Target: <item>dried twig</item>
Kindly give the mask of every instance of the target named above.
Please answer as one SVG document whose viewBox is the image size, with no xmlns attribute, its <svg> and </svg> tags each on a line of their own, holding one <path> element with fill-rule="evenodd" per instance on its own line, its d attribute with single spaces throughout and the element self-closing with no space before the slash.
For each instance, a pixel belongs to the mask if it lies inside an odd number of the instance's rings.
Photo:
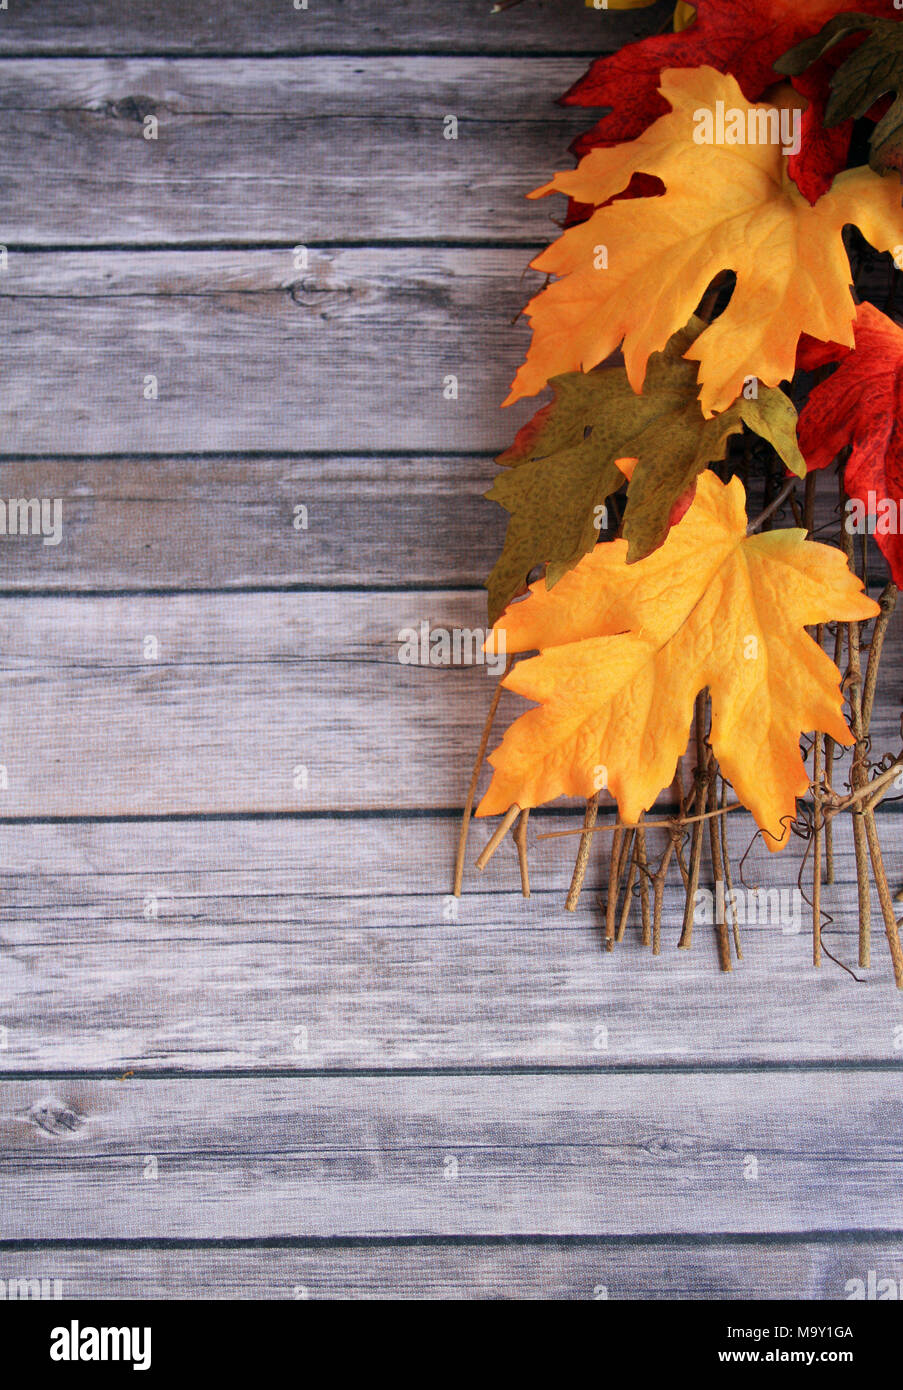
<svg viewBox="0 0 903 1390">
<path fill-rule="evenodd" d="M 608 889 L 606 909 L 605 944 L 606 951 L 613 951 L 615 935 L 615 919 L 617 906 L 620 866 L 621 868 L 621 848 L 624 831 L 619 818 L 611 848 Z"/>
<path fill-rule="evenodd" d="M 659 955 L 661 951 L 661 921 L 663 904 L 664 886 L 668 867 L 680 833 L 674 824 L 671 829 L 669 842 L 653 880 L 653 912 L 652 935 L 652 955 Z"/>
<path fill-rule="evenodd" d="M 515 802 L 509 809 L 502 821 L 498 826 L 476 861 L 476 867 L 482 872 L 485 868 L 521 812 L 521 807 Z"/>
<path fill-rule="evenodd" d="M 862 818 L 864 820 L 873 872 L 884 919 L 887 938 L 893 965 L 894 975 L 897 988 L 903 990 L 903 949 L 901 945 L 898 927 L 883 862 L 874 814 L 865 813 Z"/>
<path fill-rule="evenodd" d="M 658 821 L 646 821 L 633 823 L 621 822 L 596 825 L 588 829 L 578 828 L 560 831 L 539 833 L 536 840 L 571 837 L 575 835 L 592 834 L 615 830 L 619 828 L 638 830 L 642 824 L 645 829 L 654 828 L 671 829 L 676 826 L 685 826 L 706 821 L 713 817 L 719 817 L 736 810 L 744 809 L 742 803 L 734 802 L 713 811 L 687 817 L 680 816 Z"/>
<path fill-rule="evenodd" d="M 860 626 L 857 621 L 846 624 L 847 633 L 848 667 L 845 683 L 848 687 L 852 730 L 855 741 L 850 779 L 853 792 L 861 790 L 867 781 L 866 752 L 862 723 L 862 683 L 860 649 Z M 853 808 L 853 828 L 857 875 L 859 926 L 859 967 L 867 968 L 870 964 L 871 902 L 868 866 L 868 843 L 862 808 L 857 806 Z M 845 526 L 841 526 L 842 547 L 853 570 L 853 538 Z"/>
<path fill-rule="evenodd" d="M 789 480 L 756 518 L 748 524 L 746 531 L 747 535 L 752 534 L 777 511 L 794 489 L 799 480 L 794 476 Z"/>
<path fill-rule="evenodd" d="M 742 960 L 742 953 L 739 929 L 739 924 L 734 906 L 732 876 L 727 837 L 726 820 L 722 814 L 720 825 L 722 856 L 726 886 L 726 903 L 730 903 L 730 914 L 735 953 L 738 960 Z M 723 812 L 726 808 L 726 797 L 727 783 L 722 775 L 720 807 Z"/>
<path fill-rule="evenodd" d="M 861 808 L 863 812 L 873 811 L 903 772 L 903 752 L 901 752 L 888 767 L 858 788 L 842 796 L 832 792 L 823 795 L 823 814 L 826 819 L 834 817 L 844 811 L 851 811 L 861 803 L 865 803 Z"/>
<path fill-rule="evenodd" d="M 638 858 L 639 841 L 637 832 L 630 832 L 634 837 L 633 852 L 631 856 L 629 872 L 625 886 L 623 904 L 616 935 L 617 942 L 623 941 L 632 901 L 632 892 L 638 869 Z"/>
<path fill-rule="evenodd" d="M 724 877 L 718 821 L 713 817 L 709 822 L 711 860 L 716 892 L 716 903 L 724 901 Z M 731 972 L 732 966 L 729 935 L 724 913 L 719 912 L 716 905 L 716 930 L 718 941 L 719 958 L 722 971 Z M 716 809 L 716 790 L 717 768 L 713 757 L 709 775 L 707 796 L 710 809 Z M 720 883 L 722 893 L 717 892 Z"/>
<path fill-rule="evenodd" d="M 685 894 L 689 892 L 690 880 L 690 871 L 684 857 L 682 841 L 678 840 L 675 847 L 675 855 L 683 883 Z M 687 821 L 681 822 L 685 825 Z"/>
<path fill-rule="evenodd" d="M 814 525 L 814 509 L 818 472 L 814 471 L 808 472 L 805 479 L 803 524 L 808 536 L 811 537 Z"/>
<path fill-rule="evenodd" d="M 640 877 L 640 891 L 642 934 L 641 941 L 644 946 L 648 946 L 651 941 L 651 920 L 649 896 L 649 879 L 645 823 L 641 823 L 637 828 L 636 835 L 636 843 L 637 847 L 636 860 Z"/>
<path fill-rule="evenodd" d="M 566 910 L 573 912 L 577 909 L 587 868 L 592 837 L 591 833 L 597 818 L 599 798 L 599 792 L 595 792 L 587 799 L 584 820 L 584 826 L 570 888 L 565 903 Z"/>
<path fill-rule="evenodd" d="M 833 824 L 831 818 L 825 818 L 824 830 L 825 846 L 825 882 L 829 885 L 833 885 L 835 877 L 833 833 Z M 835 742 L 830 736 L 826 735 L 824 744 L 825 756 L 825 790 L 830 795 L 833 791 L 833 774 Z M 842 654 L 843 634 L 843 626 L 838 622 L 835 633 L 834 665 L 839 668 Z"/>
<path fill-rule="evenodd" d="M 492 727 L 502 692 L 503 682 L 510 670 L 513 663 L 513 657 L 509 655 L 505 670 L 495 689 L 481 739 L 464 807 L 455 863 L 453 886 L 453 895 L 460 898 L 462 891 L 464 865 L 470 823 L 476 791 L 490 736 Z"/>
<path fill-rule="evenodd" d="M 823 746 L 821 733 L 816 730 L 814 748 L 813 792 L 814 798 L 813 829 L 813 885 L 812 908 L 813 950 L 813 964 L 816 968 L 821 966 L 822 945 L 821 940 L 821 892 L 822 870 L 822 766 Z M 820 644 L 821 633 L 819 629 L 818 639 Z"/>
<path fill-rule="evenodd" d="M 691 844 L 689 871 L 689 881 L 686 888 L 686 899 L 681 937 L 678 944 L 680 949 L 691 948 L 695 897 L 698 884 L 702 845 L 702 820 L 704 814 L 719 814 L 704 812 L 708 786 L 708 752 L 705 741 L 706 692 L 702 691 L 696 696 L 695 715 L 697 759 L 695 769 L 696 793 L 695 803 L 696 809 Z"/>
<path fill-rule="evenodd" d="M 527 852 L 527 832 L 530 810 L 526 808 L 521 813 L 513 834 L 513 838 L 517 848 L 522 887 L 522 896 L 528 899 L 531 895 L 530 890 L 529 872 Z"/>
<path fill-rule="evenodd" d="M 878 670 L 888 625 L 896 605 L 898 596 L 898 588 L 893 582 L 889 581 L 879 598 L 880 615 L 876 618 L 869 648 L 869 653 L 862 695 L 862 720 L 863 734 L 868 736 L 877 685 Z"/>
</svg>

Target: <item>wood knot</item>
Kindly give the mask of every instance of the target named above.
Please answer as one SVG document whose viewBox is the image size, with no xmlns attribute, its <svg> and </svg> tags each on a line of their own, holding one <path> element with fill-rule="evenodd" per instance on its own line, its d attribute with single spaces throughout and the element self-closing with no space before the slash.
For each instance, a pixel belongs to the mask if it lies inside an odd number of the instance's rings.
<svg viewBox="0 0 903 1390">
<path fill-rule="evenodd" d="M 301 307 L 321 311 L 325 308 L 341 306 L 357 297 L 359 292 L 353 284 L 339 284 L 326 282 L 310 276 L 293 282 L 287 290 L 290 301 Z"/>
<path fill-rule="evenodd" d="M 132 121 L 141 124 L 146 116 L 157 113 L 157 103 L 147 96 L 136 95 L 123 98 L 117 101 L 107 101 L 104 105 L 104 114 L 113 119 Z"/>
<path fill-rule="evenodd" d="M 26 1113 L 29 1121 L 46 1133 L 55 1136 L 70 1135 L 78 1131 L 85 1122 L 84 1118 L 54 1096 L 47 1096 L 33 1104 Z"/>
</svg>

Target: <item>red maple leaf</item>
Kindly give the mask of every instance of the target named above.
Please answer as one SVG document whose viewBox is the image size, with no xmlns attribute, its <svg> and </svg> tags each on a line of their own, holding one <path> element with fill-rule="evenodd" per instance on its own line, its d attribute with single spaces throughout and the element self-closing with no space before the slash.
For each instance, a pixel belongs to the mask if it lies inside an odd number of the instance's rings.
<svg viewBox="0 0 903 1390">
<path fill-rule="evenodd" d="M 825 126 L 825 108 L 830 95 L 830 80 L 839 63 L 822 58 L 804 74 L 793 79 L 792 85 L 809 103 L 801 118 L 801 147 L 798 153 L 788 157 L 788 172 L 802 194 L 812 205 L 828 190 L 836 174 L 846 167 L 854 124 L 851 119 L 833 127 Z"/>
<path fill-rule="evenodd" d="M 827 467 L 842 449 L 851 447 L 843 482 L 848 497 L 862 503 L 862 514 L 888 563 L 895 583 L 903 587 L 903 538 L 900 534 L 900 521 L 903 516 L 903 329 L 871 304 L 860 304 L 854 329 L 855 348 L 803 338 L 798 355 L 798 365 L 807 371 L 834 361 L 841 363 L 832 375 L 812 389 L 798 424 L 799 445 L 810 470 Z"/>
<path fill-rule="evenodd" d="M 795 44 L 817 32 L 827 20 L 853 6 L 848 0 L 696 0 L 696 18 L 688 29 L 641 40 L 595 62 L 561 99 L 563 105 L 613 107 L 594 128 L 576 139 L 571 148 L 580 157 L 590 149 L 634 139 L 669 108 L 658 89 L 663 68 L 709 66 L 734 76 L 748 100 L 755 101 L 781 78 L 773 70 L 773 62 Z M 851 123 L 826 132 L 822 120 L 831 73 L 850 49 L 829 63 L 820 62 L 793 84 L 811 103 L 803 118 L 801 151 L 790 159 L 790 175 L 811 203 L 821 195 L 847 160 Z M 856 0 L 856 11 L 887 16 L 887 0 Z M 577 220 L 575 207 L 571 209 L 571 220 Z"/>
</svg>

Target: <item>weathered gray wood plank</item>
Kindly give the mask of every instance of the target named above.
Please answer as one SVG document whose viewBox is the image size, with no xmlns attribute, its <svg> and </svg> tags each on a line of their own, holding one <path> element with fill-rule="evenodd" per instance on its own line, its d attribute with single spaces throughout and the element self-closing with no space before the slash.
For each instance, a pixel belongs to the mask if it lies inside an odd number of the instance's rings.
<svg viewBox="0 0 903 1390">
<path fill-rule="evenodd" d="M 62 1299 L 311 1299 L 573 1300 L 742 1299 L 844 1299 L 850 1296 L 849 1280 L 868 1282 L 868 1271 L 903 1286 L 903 1241 L 826 1242 L 742 1244 L 728 1241 L 710 1245 L 667 1243 L 568 1244 L 366 1245 L 317 1248 L 264 1248 L 48 1249 L 39 1245 L 0 1252 L 0 1279 L 32 1277 L 58 1280 Z"/>
<path fill-rule="evenodd" d="M 291 585 L 330 588 L 337 585 L 450 587 L 482 585 L 501 551 L 508 514 L 483 496 L 500 472 L 490 457 L 458 456 L 201 456 L 169 457 L 14 457 L 3 461 L 3 497 L 61 499 L 63 522 L 60 544 L 36 548 L 0 537 L 0 590 L 50 591 L 277 587 Z M 828 479 L 818 497 L 816 515 L 822 538 L 836 540 L 838 527 Z M 882 582 L 884 558 L 871 546 L 869 570 L 873 587 Z M 763 506 L 760 480 L 751 480 L 748 508 L 752 516 Z M 297 506 L 307 507 L 306 529 L 295 527 Z M 793 523 L 789 508 L 777 518 L 779 526 Z"/>
<path fill-rule="evenodd" d="M 6 815 L 255 811 L 339 811 L 373 807 L 453 806 L 462 803 L 471 758 L 494 682 L 487 668 L 432 668 L 399 664 L 399 631 L 424 619 L 446 628 L 478 627 L 485 600 L 480 594 L 413 593 L 394 594 L 252 594 L 87 599 L 25 598 L 0 601 L 0 663 L 5 683 L 0 728 L 10 783 L 1 804 Z"/>
<path fill-rule="evenodd" d="M 744 959 L 729 977 L 719 975 L 712 927 L 698 925 L 692 952 L 676 951 L 682 906 L 676 873 L 664 912 L 664 955 L 656 960 L 638 944 L 638 910 L 633 911 L 628 938 L 612 956 L 601 951 L 599 902 L 606 873 L 606 851 L 601 842 L 593 856 L 580 910 L 570 915 L 563 906 L 575 849 L 574 841 L 540 841 L 531 848 L 534 896 L 522 899 L 512 855 L 503 851 L 483 881 L 469 871 L 467 892 L 454 908 L 446 897 L 457 824 L 450 818 L 404 820 L 198 823 L 104 824 L 5 827 L 0 888 L 0 1070 L 6 1073 L 74 1069 L 257 1067 L 314 1070 L 326 1067 L 589 1066 L 903 1061 L 903 999 L 894 988 L 877 910 L 873 969 L 859 985 L 828 959 L 819 973 L 811 969 L 810 916 L 803 898 L 790 894 L 799 873 L 800 847 L 775 857 L 754 846 L 744 872 L 749 884 L 784 891 L 782 911 L 743 928 Z M 850 828 L 842 821 L 837 830 L 837 884 L 824 888 L 825 947 L 855 968 L 856 899 Z M 881 819 L 888 870 L 895 883 L 903 872 L 903 827 L 898 816 Z M 748 843 L 750 830 L 732 825 L 735 864 Z M 536 815 L 536 828 L 560 827 L 560 818 Z M 486 837 L 482 825 L 474 830 L 471 859 Z"/>
<path fill-rule="evenodd" d="M 3 463 L 3 497 L 61 498 L 63 522 L 62 541 L 53 547 L 0 538 L 0 589 L 25 591 L 118 589 L 241 588 L 257 585 L 367 586 L 483 584 L 503 543 L 506 513 L 482 497 L 499 471 L 488 457 L 369 458 L 211 457 L 196 458 L 14 459 Z M 307 507 L 306 527 L 295 528 L 297 506 Z"/>
<path fill-rule="evenodd" d="M 493 16 L 491 0 L 457 0 L 452 7 L 444 0 L 345 0 L 310 0 L 306 9 L 297 9 L 287 0 L 256 0 L 252 7 L 240 0 L 186 0 L 161 8 L 155 0 L 130 0 L 126 6 L 114 0 L 79 0 L 78 5 L 47 4 L 45 0 L 14 0 L 0 27 L 0 54 L 130 54 L 138 52 L 205 54 L 370 52 L 399 53 L 411 52 L 536 53 L 581 50 L 591 53 L 614 50 L 633 38 L 654 32 L 668 22 L 672 5 L 663 2 L 650 10 L 603 13 L 585 8 L 580 0 L 529 0 L 511 10 Z"/>
<path fill-rule="evenodd" d="M 439 139 L 445 110 L 456 110 L 463 120 L 484 120 L 505 131 L 507 124 L 537 119 L 538 104 L 553 104 L 552 120 L 592 122 L 592 109 L 557 106 L 561 91 L 586 69 L 585 59 L 464 56 L 412 57 L 242 57 L 211 60 L 184 58 L 149 59 L 143 58 L 3 59 L 0 108 L 13 128 L 15 115 L 92 115 L 112 121 L 141 119 L 136 105 L 160 106 L 163 118 L 280 119 L 304 121 L 307 127 L 314 118 L 332 119 L 337 158 L 353 152 L 344 149 L 342 125 L 350 119 L 432 119 L 439 111 Z"/>
<path fill-rule="evenodd" d="M 383 449 L 499 452 L 536 403 L 499 409 L 529 339 L 525 321 L 511 325 L 540 277 L 524 270 L 528 254 L 521 250 L 361 249 L 311 252 L 308 270 L 295 270 L 292 249 L 282 251 L 13 253 L 0 285 L 7 348 L 0 397 L 4 452 L 30 454 L 324 450 L 337 453 Z M 158 398 L 145 398 L 149 376 L 157 379 Z M 448 377 L 457 377 L 458 398 L 446 397 Z"/>
<path fill-rule="evenodd" d="M 65 1231 L 69 1239 L 180 1236 L 200 1239 L 287 1236 L 551 1234 L 800 1233 L 825 1229 L 884 1232 L 903 1226 L 899 1075 L 894 1071 L 849 1074 L 818 1072 L 608 1075 L 286 1078 L 90 1082 L 28 1083 L 0 1083 L 0 1239 L 46 1239 Z"/>
<path fill-rule="evenodd" d="M 372 451 L 500 452 L 544 398 L 500 409 L 530 339 L 527 321 L 517 316 L 540 283 L 525 249 L 413 247 L 322 248 L 310 250 L 307 269 L 297 269 L 292 250 L 13 251 L 0 282 L 0 299 L 8 348 L 0 395 L 3 454 L 38 456 L 316 451 L 338 454 Z"/>
<path fill-rule="evenodd" d="M 0 175 L 8 206 L 2 232 L 6 243 L 41 245 L 181 242 L 298 243 L 346 240 L 545 242 L 556 235 L 562 200 L 528 201 L 525 195 L 560 167 L 570 167 L 569 143 L 593 121 L 592 113 L 556 106 L 556 100 L 586 68 L 583 60 L 305 58 L 292 60 L 7 62 L 2 65 Z M 445 139 L 445 115 L 458 120 L 457 139 Z M 154 140 L 145 138 L 145 118 L 157 121 Z"/>
<path fill-rule="evenodd" d="M 247 933 L 258 933 L 261 941 L 287 944 L 303 929 L 453 928 L 456 919 L 445 916 L 445 888 L 459 826 L 458 817 L 443 814 L 348 817 L 328 813 L 301 819 L 186 821 L 153 820 L 122 825 L 115 821 L 4 824 L 0 865 L 0 914 L 4 941 L 12 947 L 121 946 L 145 947 L 160 941 L 217 945 L 239 944 Z M 532 814 L 528 842 L 534 898 L 521 900 L 516 851 L 506 840 L 483 875 L 468 868 L 456 929 L 510 929 L 516 937 L 522 925 L 585 932 L 583 916 L 559 911 L 570 883 L 578 838 L 539 839 L 548 831 L 579 827 L 583 819 L 538 810 Z M 729 839 L 737 888 L 741 888 L 740 859 L 746 853 L 743 878 L 749 887 L 794 887 L 805 845 L 796 838 L 777 856 L 764 849 L 747 816 L 729 818 Z M 824 905 L 841 932 L 850 930 L 855 912 L 848 890 L 855 877 L 848 819 L 835 822 L 836 885 L 825 886 Z M 879 811 L 886 865 L 894 886 L 903 876 L 903 816 Z M 592 918 L 595 895 L 607 885 L 608 838 L 602 834 L 589 860 L 582 904 Z M 475 859 L 495 822 L 473 821 L 468 858 Z M 649 830 L 650 855 L 664 848 L 666 832 Z M 143 909 L 147 893 L 159 898 L 157 918 Z M 707 884 L 707 854 L 699 882 Z M 610 811 L 603 809 L 601 823 L 610 823 Z"/>
<path fill-rule="evenodd" d="M 439 809 L 462 805 L 496 675 L 487 665 L 429 666 L 400 664 L 400 632 L 429 628 L 473 633 L 485 626 L 485 596 L 479 591 L 410 591 L 383 593 L 252 593 L 66 598 L 49 595 L 0 599 L 0 665 L 5 691 L 0 707 L 0 741 L 10 785 L 0 794 L 0 815 L 11 816 Z M 874 753 L 899 750 L 899 717 L 891 700 L 881 700 L 872 723 Z M 506 692 L 499 708 L 496 742 L 526 702 Z M 893 691 L 901 655 L 895 637 L 887 644 L 883 691 Z M 48 549 L 33 537 L 12 541 L 37 559 Z"/>
<path fill-rule="evenodd" d="M 903 1065 L 903 1009 L 877 922 L 873 966 L 859 986 L 830 961 L 813 971 L 809 936 L 783 939 L 780 926 L 754 929 L 745 934 L 744 959 L 729 977 L 719 974 L 713 930 L 699 926 L 693 953 L 676 951 L 681 921 L 673 885 L 665 918 L 665 954 L 656 960 L 631 937 L 610 960 L 601 949 L 601 913 L 588 905 L 568 929 L 561 896 L 523 908 L 509 897 L 482 911 L 465 902 L 462 915 L 484 917 L 479 927 L 434 923 L 395 930 L 299 927 L 268 940 L 260 931 L 236 929 L 231 944 L 169 937 L 164 922 L 157 942 L 84 946 L 76 929 L 65 944 L 5 945 L 0 1010 L 5 1042 L 0 1067 L 8 1075 L 55 1070 L 262 1068 L 294 1072 L 338 1068 L 573 1066 L 604 1070 L 625 1066 L 781 1064 L 800 1060 L 831 1064 L 867 1060 Z M 856 969 L 855 937 L 850 933 L 826 937 L 825 946 Z M 843 890 L 855 902 L 854 884 Z"/>
</svg>

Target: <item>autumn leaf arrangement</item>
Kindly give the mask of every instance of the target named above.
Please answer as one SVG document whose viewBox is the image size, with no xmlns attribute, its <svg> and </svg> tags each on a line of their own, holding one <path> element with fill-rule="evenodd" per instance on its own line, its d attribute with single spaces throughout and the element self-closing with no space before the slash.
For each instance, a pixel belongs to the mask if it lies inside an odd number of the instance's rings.
<svg viewBox="0 0 903 1390">
<path fill-rule="evenodd" d="M 607 111 L 573 146 L 578 162 L 530 195 L 563 194 L 569 200 L 562 234 L 531 263 L 548 281 L 526 307 L 533 337 L 506 404 L 547 391 L 546 401 L 497 461 L 501 470 L 488 496 L 509 513 L 504 547 L 488 581 L 491 645 L 508 659 L 478 751 L 458 845 L 454 892 L 461 893 L 469 823 L 502 687 L 531 702 L 488 758 L 494 773 L 475 814 L 502 817 L 476 864 L 482 869 L 512 828 L 528 897 L 527 824 L 531 809 L 564 796 L 585 801 L 583 825 L 549 834 L 577 837 L 576 863 L 566 907 L 576 909 L 593 846 L 601 839 L 608 855 L 608 889 L 602 905 L 606 950 L 624 937 L 635 904 L 643 944 L 660 953 L 665 883 L 679 873 L 686 895 L 679 946 L 690 947 L 700 885 L 714 886 L 714 935 L 723 971 L 743 956 L 734 887 L 744 872 L 729 854 L 728 816 L 747 810 L 768 849 L 782 852 L 793 837 L 806 844 L 798 882 L 812 908 L 813 964 L 832 954 L 824 943 L 823 885 L 834 881 L 834 821 L 851 816 L 858 887 L 860 968 L 871 964 L 872 899 L 877 897 L 898 988 L 903 988 L 903 963 L 895 896 L 884 868 L 875 807 L 903 790 L 903 749 L 877 754 L 870 734 L 881 654 L 903 573 L 903 331 L 894 320 L 896 265 L 903 262 L 903 17 L 891 0 L 868 0 L 852 13 L 835 0 L 700 0 L 675 6 L 673 28 L 598 59 L 562 100 Z M 639 8 L 645 0 L 608 0 L 607 8 Z"/>
</svg>

